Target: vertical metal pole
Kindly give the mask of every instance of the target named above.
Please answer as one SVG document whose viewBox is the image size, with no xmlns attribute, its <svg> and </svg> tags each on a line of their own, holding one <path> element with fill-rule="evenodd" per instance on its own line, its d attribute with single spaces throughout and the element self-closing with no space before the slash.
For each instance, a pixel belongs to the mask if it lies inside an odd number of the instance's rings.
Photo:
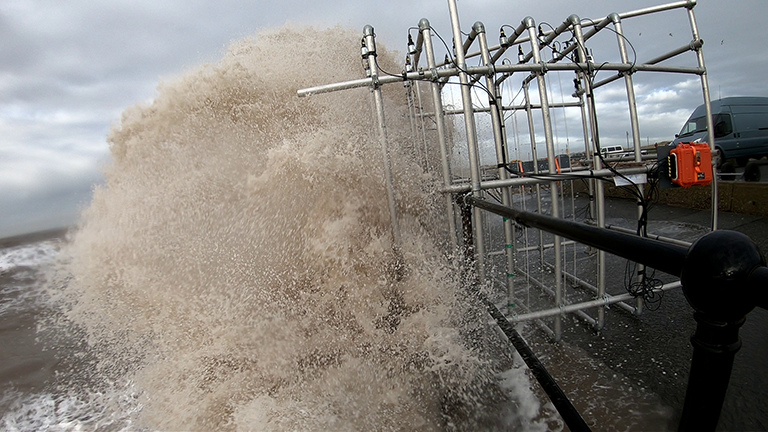
<svg viewBox="0 0 768 432">
<path fill-rule="evenodd" d="M 550 173 L 556 173 L 555 151 L 550 112 L 544 72 L 537 72 L 536 76 L 540 99 L 545 137 L 547 149 L 548 167 Z M 561 237 L 555 234 L 554 238 L 555 280 L 555 300 L 557 308 L 562 306 L 562 252 Z M 528 30 L 534 63 L 542 64 L 534 20 L 530 17 L 526 17 L 523 21 Z M 552 217 L 561 218 L 559 209 L 558 192 L 559 187 L 556 181 L 551 181 L 550 190 L 552 206 Z M 554 320 L 554 328 L 555 340 L 559 341 L 562 336 L 562 323 L 561 316 L 557 315 Z"/>
<path fill-rule="evenodd" d="M 503 134 L 503 115 L 501 101 L 495 83 L 495 74 L 489 73 L 486 77 L 486 83 L 489 99 L 489 105 L 497 157 L 498 175 L 500 180 L 507 180 L 509 176 L 505 166 L 507 162 L 505 144 Z M 514 237 L 512 221 L 504 216 L 503 221 L 505 240 L 506 272 L 506 282 L 508 298 L 507 305 L 507 314 L 512 314 L 515 307 L 514 290 Z M 481 53 L 484 65 L 488 67 L 492 65 L 485 29 L 481 22 L 476 22 L 473 27 L 478 36 Z M 505 187 L 500 190 L 503 205 L 510 206 L 509 188 Z"/>
<path fill-rule="evenodd" d="M 413 97 L 413 88 L 410 81 L 406 81 L 405 84 L 406 89 L 407 101 L 409 108 L 409 117 L 411 129 L 413 155 L 419 157 L 419 150 L 416 126 L 415 121 L 415 103 Z"/>
<path fill-rule="evenodd" d="M 533 170 L 534 174 L 538 174 L 538 156 L 536 146 L 536 141 L 533 116 L 530 100 L 529 84 L 526 81 L 523 85 L 525 104 L 527 116 L 533 163 Z M 544 251 L 543 247 L 544 243 L 543 232 L 538 229 L 539 239 L 539 249 L 540 267 L 543 267 L 544 259 Z M 537 210 L 539 214 L 542 214 L 541 197 L 541 188 L 540 183 L 536 183 L 535 187 L 536 191 Z"/>
<path fill-rule="evenodd" d="M 701 76 L 701 82 L 707 121 L 707 126 L 709 133 L 710 146 L 713 157 L 715 154 L 716 149 L 714 133 L 714 127 L 710 99 L 710 92 L 707 74 L 702 49 L 700 46 L 696 51 L 698 66 L 705 71 Z M 717 176 L 714 174 L 711 189 L 712 200 L 711 211 L 711 227 L 713 231 L 718 229 L 718 206 L 719 202 L 718 191 L 718 183 Z M 688 7 L 688 14 L 693 36 L 693 40 L 696 41 L 700 39 L 697 25 L 693 9 L 695 2 Z M 713 166 L 713 173 L 715 170 L 715 166 Z"/>
<path fill-rule="evenodd" d="M 376 60 L 376 49 L 374 31 L 372 26 L 366 25 L 363 30 L 366 47 L 368 51 L 368 57 L 373 85 L 372 92 L 373 92 L 378 122 L 378 138 L 381 146 L 384 163 L 385 178 L 390 215 L 393 239 L 393 250 L 395 254 L 396 265 L 399 267 L 401 263 L 401 253 L 400 249 L 402 244 L 401 236 L 394 191 L 394 182 L 391 164 L 390 152 L 388 145 L 382 93 L 378 80 L 378 66 Z"/>
<path fill-rule="evenodd" d="M 640 133 L 639 128 L 639 120 L 636 103 L 636 97 L 634 89 L 633 78 L 631 73 L 625 73 L 624 77 L 628 99 L 629 109 L 633 140 L 633 145 L 635 157 L 635 162 L 642 162 Z M 618 14 L 614 13 L 608 17 L 612 20 L 617 36 L 619 49 L 622 63 L 630 64 L 623 33 L 621 19 Z M 635 314 L 638 315 L 642 313 L 643 307 L 643 297 L 637 296 L 636 301 Z M 645 279 L 645 266 L 641 264 L 637 264 L 637 275 L 641 282 Z M 644 210 L 638 199 L 638 221 L 643 215 Z M 637 184 L 639 194 L 644 194 L 644 184 Z"/>
<path fill-rule="evenodd" d="M 415 81 L 415 91 L 417 96 L 418 106 L 419 122 L 421 131 L 421 135 L 422 143 L 424 154 L 424 172 L 430 172 L 429 162 L 429 158 L 428 143 L 426 135 L 426 126 L 424 116 L 423 104 L 421 94 L 419 81 Z"/>
<path fill-rule="evenodd" d="M 592 84 L 592 80 L 590 76 L 582 74 L 586 98 L 586 106 L 589 117 L 593 146 L 593 163 L 594 169 L 602 169 L 602 161 L 598 155 L 599 137 Z M 605 297 L 606 283 L 606 254 L 603 250 L 598 250 L 597 286 L 598 288 L 597 299 Z M 587 56 L 582 29 L 579 17 L 575 15 L 571 15 L 569 19 L 573 25 L 574 33 L 578 46 L 577 53 L 579 58 L 579 62 L 587 62 Z M 603 182 L 596 180 L 595 187 L 597 218 L 597 223 L 599 227 L 605 227 L 605 195 Z M 597 330 L 602 329 L 605 322 L 605 310 L 604 306 L 598 306 Z"/>
<path fill-rule="evenodd" d="M 450 160 L 450 153 L 447 146 L 445 131 L 445 124 L 441 91 L 440 87 L 437 81 L 437 76 L 433 75 L 433 80 L 430 84 L 434 109 L 438 141 L 442 165 L 443 186 L 450 186 L 452 182 L 452 178 Z M 424 49 L 426 53 L 428 69 L 435 71 L 436 64 L 431 35 L 431 27 L 428 19 L 422 19 L 419 23 L 419 29 L 423 37 Z M 455 212 L 454 210 L 453 197 L 449 194 L 445 194 L 446 207 L 449 218 L 448 222 L 449 226 L 449 238 L 451 243 L 452 251 L 455 252 L 458 244 Z"/>
<path fill-rule="evenodd" d="M 594 153 L 590 148 L 591 139 L 590 138 L 591 133 L 588 124 L 588 119 L 587 110 L 583 95 L 579 94 L 580 103 L 581 103 L 580 107 L 585 148 L 585 157 L 588 157 Z M 596 179 L 590 178 L 587 182 L 588 186 L 589 200 L 589 215 L 591 219 L 596 219 L 597 212 L 595 206 L 595 185 Z M 577 79 L 581 80 L 580 75 Z"/>
<path fill-rule="evenodd" d="M 469 78 L 466 72 L 466 64 L 462 41 L 462 37 L 456 0 L 448 0 L 456 58 L 456 66 L 459 70 L 459 79 L 461 86 L 461 90 L 469 158 L 471 187 L 473 196 L 482 197 L 479 154 L 476 129 Z M 482 227 L 482 210 L 476 207 L 473 210 L 473 227 L 475 231 L 474 242 L 478 273 L 481 283 L 485 283 L 485 250 Z"/>
</svg>

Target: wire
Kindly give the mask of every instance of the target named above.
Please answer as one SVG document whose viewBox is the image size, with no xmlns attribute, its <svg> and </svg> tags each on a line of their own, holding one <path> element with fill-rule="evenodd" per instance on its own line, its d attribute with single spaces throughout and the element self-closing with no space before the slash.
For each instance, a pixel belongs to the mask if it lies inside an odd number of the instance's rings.
<svg viewBox="0 0 768 432">
<path fill-rule="evenodd" d="M 635 297 L 642 297 L 648 310 L 654 311 L 659 309 L 664 293 L 661 289 L 664 283 L 659 279 L 655 278 L 655 269 L 651 269 L 651 273 L 647 275 L 648 267 L 638 272 L 637 267 L 637 263 L 634 263 L 630 272 L 630 265 L 631 261 L 627 261 L 625 268 L 624 282 L 628 293 Z M 633 281 L 635 273 L 640 277 L 638 281 Z"/>
</svg>

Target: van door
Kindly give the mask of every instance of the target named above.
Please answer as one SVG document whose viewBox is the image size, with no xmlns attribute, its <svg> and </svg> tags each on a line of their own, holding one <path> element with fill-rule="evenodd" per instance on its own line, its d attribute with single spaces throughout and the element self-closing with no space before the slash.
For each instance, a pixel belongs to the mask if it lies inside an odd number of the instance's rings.
<svg viewBox="0 0 768 432">
<path fill-rule="evenodd" d="M 759 156 L 764 154 L 768 154 L 768 105 L 734 105 L 730 107 L 733 115 L 734 133 L 737 143 L 738 153 L 733 156 Z"/>
</svg>

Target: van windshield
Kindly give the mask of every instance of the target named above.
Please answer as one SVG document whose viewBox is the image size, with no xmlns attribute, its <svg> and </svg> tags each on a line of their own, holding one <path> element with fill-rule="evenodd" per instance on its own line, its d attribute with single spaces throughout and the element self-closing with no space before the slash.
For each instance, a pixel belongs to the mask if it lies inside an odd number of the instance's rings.
<svg viewBox="0 0 768 432">
<path fill-rule="evenodd" d="M 689 119 L 683 127 L 679 134 L 681 136 L 690 135 L 699 132 L 703 132 L 707 130 L 706 116 L 702 116 L 694 119 Z"/>
</svg>

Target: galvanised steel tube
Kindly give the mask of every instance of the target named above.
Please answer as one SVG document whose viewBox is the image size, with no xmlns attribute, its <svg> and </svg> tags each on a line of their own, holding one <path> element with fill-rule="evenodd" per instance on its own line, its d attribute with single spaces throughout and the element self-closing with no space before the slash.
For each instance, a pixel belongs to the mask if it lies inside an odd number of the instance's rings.
<svg viewBox="0 0 768 432">
<path fill-rule="evenodd" d="M 646 65 L 654 65 L 671 58 L 689 51 L 695 51 L 702 47 L 705 41 L 698 39 L 694 40 L 688 44 L 670 52 L 647 61 L 642 63 Z"/>
<path fill-rule="evenodd" d="M 703 40 L 699 40 L 697 41 L 693 41 L 689 44 L 645 62 L 641 63 L 640 66 L 651 66 L 689 51 L 695 51 L 703 46 Z M 593 86 L 593 88 L 598 88 L 615 81 L 621 78 L 622 74 L 618 74 L 597 82 Z"/>
<path fill-rule="evenodd" d="M 639 122 L 633 78 L 631 73 L 625 73 L 624 76 L 632 133 L 635 162 L 642 162 Z M 630 63 L 627 51 L 625 38 L 623 34 L 621 19 L 617 14 L 611 14 L 607 18 L 613 22 L 618 44 L 621 60 L 624 63 Z M 637 297 L 635 313 L 639 315 L 643 309 L 643 297 Z M 645 209 L 642 205 L 642 202 L 638 199 L 637 204 L 638 220 L 642 220 Z M 637 268 L 637 276 L 643 281 L 645 277 L 644 266 L 640 263 Z M 644 184 L 636 184 L 637 190 L 640 195 L 644 195 Z"/>
<path fill-rule="evenodd" d="M 472 98 L 468 75 L 465 71 L 466 63 L 461 41 L 462 36 L 460 25 L 456 0 L 448 0 L 454 43 L 456 47 L 456 67 L 459 71 L 458 75 L 461 85 L 462 102 L 465 113 L 465 124 L 469 158 L 472 193 L 478 197 L 482 197 L 483 193 L 480 187 L 481 178 L 478 146 L 476 128 L 472 103 Z M 481 222 L 483 215 L 476 207 L 473 212 L 474 220 L 473 226 L 475 230 L 474 243 L 478 274 L 481 281 L 485 281 L 485 250 L 483 236 L 483 230 Z"/>
<path fill-rule="evenodd" d="M 474 206 L 514 220 L 521 225 L 543 230 L 591 246 L 630 260 L 641 263 L 658 270 L 679 277 L 682 272 L 687 249 L 682 247 L 651 239 L 614 231 L 602 228 L 545 215 L 521 211 L 468 195 L 463 198 L 466 203 Z"/>
<path fill-rule="evenodd" d="M 545 284 L 534 277 L 533 277 L 521 270 L 517 270 L 522 274 L 523 274 L 528 282 L 535 286 L 539 288 L 545 293 L 551 297 L 555 298 L 555 293 Z M 581 310 L 572 311 L 575 315 L 583 320 L 593 327 L 596 325 L 596 320 Z M 547 332 L 550 337 L 554 339 L 554 332 L 547 328 Z M 541 326 L 545 324 L 537 319 Z M 560 308 L 554 308 L 560 311 L 563 310 Z M 514 318 L 510 320 L 515 321 Z M 563 273 L 566 275 L 568 273 Z"/>
<path fill-rule="evenodd" d="M 548 106 L 551 108 L 556 108 L 577 107 L 581 106 L 581 102 L 567 102 L 563 103 L 552 103 Z M 511 105 L 503 106 L 502 104 L 501 109 L 503 111 L 521 111 L 527 109 L 527 106 L 523 105 Z M 460 114 L 464 111 L 458 110 L 445 110 L 444 113 L 450 115 Z M 490 107 L 487 108 L 483 107 L 475 108 L 474 110 L 476 113 L 481 112 L 489 112 L 491 111 Z M 540 109 L 542 104 L 531 104 L 529 108 L 536 109 Z"/>
<path fill-rule="evenodd" d="M 479 75 L 495 72 L 500 73 L 507 73 L 524 71 L 531 72 L 545 72 L 549 70 L 564 71 L 575 71 L 584 70 L 595 66 L 585 63 L 570 63 L 566 64 L 556 63 L 546 64 L 507 64 L 497 65 L 492 68 L 480 66 L 456 68 L 445 68 L 413 72 L 395 76 L 379 76 L 375 79 L 378 84 L 385 84 L 410 80 L 419 80 L 443 78 L 464 74 Z M 644 64 L 632 66 L 619 63 L 605 63 L 600 65 L 600 70 L 607 71 L 627 71 L 631 70 L 657 72 L 664 72 L 701 75 L 707 72 L 702 68 L 649 65 Z M 325 93 L 348 89 L 371 86 L 374 82 L 373 78 L 364 78 L 355 80 L 312 87 L 298 90 L 297 95 L 301 98 L 315 94 Z"/>
<path fill-rule="evenodd" d="M 567 272 L 563 272 L 565 278 L 597 294 L 599 291 L 599 289 L 587 281 L 583 280 L 572 274 Z M 636 313 L 636 308 L 627 304 L 622 301 L 615 304 L 619 307 L 630 313 Z M 597 297 L 597 299 L 602 298 L 609 298 L 612 296 L 610 294 L 606 294 L 601 297 Z M 552 267 L 551 263 L 545 262 L 545 266 Z M 598 324 L 596 320 L 595 320 L 594 324 Z"/>
<path fill-rule="evenodd" d="M 539 174 L 538 178 L 530 177 L 514 178 L 503 181 L 499 180 L 486 181 L 481 184 L 481 189 L 485 190 L 511 186 L 519 186 L 533 184 L 539 184 L 552 181 L 563 181 L 565 175 L 555 175 L 549 176 L 546 174 Z M 595 170 L 584 169 L 580 171 L 573 171 L 567 174 L 570 178 L 577 177 L 582 177 L 587 178 L 613 176 L 613 171 L 607 169 Z M 468 184 L 456 184 L 439 189 L 439 192 L 444 193 L 453 194 L 470 192 L 472 187 Z M 625 175 L 646 173 L 651 169 L 648 167 L 635 167 L 633 168 L 617 169 L 618 172 Z"/>
<path fill-rule="evenodd" d="M 712 166 L 714 172 L 716 168 L 715 165 L 716 149 L 713 118 L 710 100 L 710 93 L 703 53 L 700 46 L 696 51 L 697 59 L 699 67 L 705 71 L 701 75 L 701 83 L 703 94 L 706 113 L 707 125 L 707 129 L 709 133 L 710 148 L 713 156 Z M 713 231 L 718 230 L 718 206 L 719 202 L 718 193 L 718 183 L 717 176 L 713 176 L 711 186 L 712 190 L 711 195 L 712 200 L 711 209 L 711 227 Z M 692 5 L 688 9 L 688 14 L 693 36 L 693 40 L 700 40 L 697 24 L 693 10 L 694 1 Z"/>
<path fill-rule="evenodd" d="M 589 128 L 593 145 L 593 168 L 602 169 L 602 161 L 599 156 L 599 143 L 600 139 L 598 129 L 597 116 L 591 77 L 580 71 L 580 76 L 585 90 L 587 112 L 589 121 Z M 574 36 L 577 42 L 577 54 L 580 62 L 586 62 L 591 65 L 586 71 L 592 71 L 593 64 L 589 62 L 585 46 L 585 40 L 582 30 L 580 17 L 571 14 Z M 604 184 L 598 180 L 595 184 L 595 198 L 598 227 L 605 227 L 605 201 Z M 606 283 L 606 256 L 604 251 L 599 250 L 597 260 L 597 276 L 598 298 L 605 295 Z M 598 330 L 604 326 L 605 318 L 605 311 L 603 307 L 598 307 Z"/>
<path fill-rule="evenodd" d="M 524 82 L 523 86 L 529 132 L 530 139 L 534 174 L 538 174 L 538 160 L 533 115 L 530 102 L 530 97 L 529 84 Z M 542 213 L 541 200 L 541 182 L 535 182 L 536 187 L 537 207 L 538 213 Z M 542 245 L 544 244 L 543 233 L 539 231 L 539 248 L 540 262 L 544 261 Z"/>
<path fill-rule="evenodd" d="M 584 101 L 584 95 L 579 93 L 581 120 L 582 118 L 582 127 L 585 149 L 585 156 L 590 156 L 590 132 L 588 124 L 587 111 Z M 590 203 L 589 204 L 590 214 L 589 212 L 590 218 L 596 218 L 595 195 L 595 185 L 596 179 L 590 178 L 587 183 L 588 183 Z"/>
<path fill-rule="evenodd" d="M 418 33 L 417 40 L 415 44 L 415 51 L 413 54 L 413 63 L 414 69 L 418 69 L 418 65 L 420 60 L 420 56 L 423 50 L 424 45 L 424 39 L 423 35 L 421 31 L 421 23 L 420 21 L 419 26 L 420 31 Z M 410 37 L 410 29 L 409 31 L 409 39 Z"/>
<path fill-rule="evenodd" d="M 653 234 L 648 234 L 646 237 L 687 248 L 693 243 L 680 240 Z M 606 225 L 604 228 L 618 231 L 623 232 L 630 234 L 636 234 L 636 231 L 634 230 L 619 226 L 613 225 Z"/>
<path fill-rule="evenodd" d="M 623 302 L 632 299 L 632 295 L 627 293 L 614 296 L 608 296 L 599 299 L 567 305 L 561 308 L 554 308 L 525 314 L 516 316 L 508 317 L 508 320 L 515 323 L 544 318 L 569 313 L 600 306 L 607 306 Z M 655 292 L 665 291 L 681 287 L 680 281 L 664 284 L 661 288 L 653 290 Z"/>
<path fill-rule="evenodd" d="M 424 168 L 425 172 L 429 172 L 429 157 L 428 144 L 426 134 L 426 127 L 424 119 L 423 105 L 420 88 L 420 84 L 418 80 L 415 83 L 418 105 L 421 135 L 423 147 L 424 155 Z"/>
<path fill-rule="evenodd" d="M 430 85 L 434 110 L 435 121 L 442 168 L 443 186 L 448 188 L 452 182 L 452 178 L 450 162 L 445 133 L 445 123 L 443 113 L 443 106 L 440 85 L 433 80 Z M 420 39 L 423 40 L 425 54 L 426 54 L 428 68 L 435 69 L 435 63 L 434 48 L 432 44 L 431 31 L 431 26 L 428 20 L 425 18 L 419 21 Z M 452 252 L 457 250 L 458 244 L 455 213 L 453 201 L 451 195 L 446 195 L 445 198 L 446 209 L 449 216 L 448 220 L 449 228 L 449 237 L 451 242 Z M 417 63 L 414 67 L 418 67 Z"/>
<path fill-rule="evenodd" d="M 415 121 L 416 114 L 415 113 L 415 103 L 413 97 L 412 86 L 408 85 L 406 88 L 406 96 L 409 109 L 409 117 L 411 132 L 413 152 L 416 157 L 419 153 L 417 142 L 417 133 Z"/>
<path fill-rule="evenodd" d="M 394 182 L 391 165 L 390 151 L 388 145 L 383 100 L 380 86 L 374 85 L 372 89 L 375 103 L 378 123 L 378 138 L 381 146 L 384 163 L 385 178 L 392 230 L 393 240 L 393 247 L 396 259 L 399 260 L 400 249 L 402 244 L 400 228 L 394 192 Z M 372 81 L 375 83 L 378 75 L 378 67 L 376 59 L 376 47 L 375 43 L 374 30 L 372 26 L 366 25 L 363 30 L 365 42 L 367 49 Z"/>
<path fill-rule="evenodd" d="M 550 173 L 556 172 L 554 139 L 552 129 L 545 78 L 543 73 L 537 73 L 537 84 L 539 93 L 545 138 L 547 149 L 548 168 Z M 556 233 L 554 239 L 555 271 L 555 300 L 557 307 L 562 304 L 562 273 L 561 239 Z M 534 63 L 541 64 L 542 62 L 539 49 L 539 41 L 537 40 L 534 27 L 535 23 L 532 17 L 527 17 L 522 21 L 526 24 L 531 42 L 531 52 Z M 550 187 L 552 214 L 555 217 L 560 217 L 559 202 L 557 198 L 559 195 L 559 187 L 557 182 L 551 182 Z M 562 323 L 560 317 L 555 317 L 554 325 L 555 339 L 558 342 L 562 336 Z"/>
<path fill-rule="evenodd" d="M 509 176 L 505 166 L 507 164 L 503 130 L 502 112 L 498 109 L 501 104 L 494 81 L 496 76 L 489 74 L 486 78 L 486 90 L 488 91 L 489 103 L 498 168 L 498 175 L 500 180 L 507 180 Z M 513 225 L 511 221 L 505 218 L 503 224 L 505 239 L 506 263 L 506 285 L 508 297 L 507 308 L 508 313 L 515 308 L 514 289 L 513 279 L 514 275 L 514 240 Z M 481 22 L 476 22 L 472 27 L 477 36 L 482 53 L 483 62 L 485 66 L 492 66 L 491 59 L 488 47 L 485 29 Z M 501 188 L 501 194 L 502 204 L 508 206 L 511 202 L 509 188 Z"/>
</svg>

